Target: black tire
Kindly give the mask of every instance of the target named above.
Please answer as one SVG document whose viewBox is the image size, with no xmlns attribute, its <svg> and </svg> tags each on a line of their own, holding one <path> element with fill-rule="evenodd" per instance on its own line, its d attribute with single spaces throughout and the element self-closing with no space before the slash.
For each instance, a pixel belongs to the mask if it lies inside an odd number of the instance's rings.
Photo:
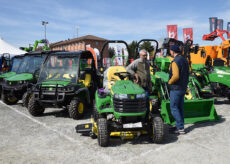
<svg viewBox="0 0 230 164">
<path fill-rule="evenodd" d="M 20 101 L 15 97 L 11 97 L 7 95 L 2 93 L 1 98 L 4 103 L 8 105 L 13 105 L 18 103 L 16 102 Z"/>
<path fill-rule="evenodd" d="M 97 121 L 98 133 L 98 137 L 97 135 L 98 140 L 98 144 L 102 147 L 107 147 L 109 144 L 109 139 L 110 135 L 108 127 L 107 120 L 106 118 L 99 118 Z"/>
<path fill-rule="evenodd" d="M 151 134 L 151 138 L 152 142 L 157 143 L 161 143 L 163 139 L 164 133 L 164 126 L 162 118 L 159 116 L 154 116 L 151 120 L 151 124 L 152 124 L 151 126 L 152 130 L 150 136 Z"/>
<path fill-rule="evenodd" d="M 75 99 L 71 100 L 68 110 L 70 118 L 77 119 L 78 119 L 82 118 L 84 114 L 86 109 L 85 108 L 85 103 L 81 100 L 77 98 L 78 99 Z"/>
<path fill-rule="evenodd" d="M 25 92 L 22 97 L 22 105 L 27 108 L 28 108 L 29 98 L 30 100 L 30 94 L 29 94 L 26 92 Z"/>
<path fill-rule="evenodd" d="M 28 108 L 29 113 L 33 116 L 39 116 L 43 114 L 45 110 L 45 108 L 40 105 L 35 99 L 33 95 L 29 101 L 28 106 L 27 110 Z"/>
<path fill-rule="evenodd" d="M 96 104 L 94 101 L 93 110 L 93 118 L 95 122 L 100 118 L 104 118 L 103 117 L 102 115 L 98 113 L 96 106 Z"/>
</svg>

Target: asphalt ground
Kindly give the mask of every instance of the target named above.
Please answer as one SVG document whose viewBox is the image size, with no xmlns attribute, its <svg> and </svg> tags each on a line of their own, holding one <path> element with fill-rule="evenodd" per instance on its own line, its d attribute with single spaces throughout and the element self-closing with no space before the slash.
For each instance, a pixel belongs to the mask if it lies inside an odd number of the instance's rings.
<svg viewBox="0 0 230 164">
<path fill-rule="evenodd" d="M 47 109 L 42 117 L 33 117 L 28 113 L 27 109 L 20 104 L 9 106 L 0 101 L 0 163 L 76 163 L 114 163 L 130 163 L 134 164 L 155 163 L 159 164 L 164 163 L 171 164 L 189 163 L 193 164 L 198 163 L 207 163 L 230 164 L 230 105 L 226 98 L 217 98 L 215 105 L 218 115 L 220 116 L 220 120 L 216 122 L 209 122 L 192 125 L 186 125 L 186 135 L 180 135 L 170 134 L 168 131 L 169 126 L 165 125 L 165 134 L 163 144 L 155 144 L 151 143 L 144 136 L 133 140 L 128 141 L 119 139 L 112 139 L 110 146 L 105 148 L 99 147 L 96 139 L 92 139 L 89 137 L 80 135 L 75 132 L 75 125 L 90 122 L 90 114 L 88 114 L 81 120 L 74 120 L 69 118 L 66 110 L 51 108 Z"/>
</svg>

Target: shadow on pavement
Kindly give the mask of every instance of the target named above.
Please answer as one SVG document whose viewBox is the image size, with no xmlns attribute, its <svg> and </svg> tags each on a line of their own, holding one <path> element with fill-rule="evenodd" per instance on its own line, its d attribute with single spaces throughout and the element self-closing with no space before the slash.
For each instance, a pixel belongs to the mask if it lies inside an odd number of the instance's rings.
<svg viewBox="0 0 230 164">
<path fill-rule="evenodd" d="M 219 120 L 218 121 L 206 122 L 202 122 L 194 124 L 191 126 L 185 129 L 185 132 L 188 133 L 197 128 L 199 128 L 211 126 L 216 126 L 214 125 L 219 124 L 225 122 L 226 119 L 224 118 L 220 115 L 219 116 Z"/>
<path fill-rule="evenodd" d="M 150 140 L 150 139 L 149 135 L 142 135 L 138 137 L 133 139 L 127 140 L 125 139 L 123 140 L 119 137 L 110 138 L 110 142 L 109 147 L 114 147 L 119 146 L 123 144 L 130 144 L 134 145 L 143 144 L 156 144 L 154 143 Z M 169 130 L 170 126 L 165 124 L 164 127 L 164 137 L 163 141 L 159 144 L 156 145 L 158 145 L 169 144 L 177 141 L 178 139 L 178 135 L 172 134 L 169 133 Z"/>
<path fill-rule="evenodd" d="M 56 110 L 51 112 L 47 112 L 43 113 L 44 114 L 39 117 L 48 116 L 53 116 L 57 117 L 70 118 L 69 115 L 68 110 L 66 109 L 58 109 Z M 91 118 L 92 112 L 87 110 L 83 117 L 83 118 L 80 119 L 87 119 Z"/>
</svg>

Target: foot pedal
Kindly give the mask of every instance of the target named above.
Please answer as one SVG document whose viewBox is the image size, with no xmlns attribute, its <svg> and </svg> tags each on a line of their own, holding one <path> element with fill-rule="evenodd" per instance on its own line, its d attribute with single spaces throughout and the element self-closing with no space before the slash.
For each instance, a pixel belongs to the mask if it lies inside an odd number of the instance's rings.
<svg viewBox="0 0 230 164">
<path fill-rule="evenodd" d="M 89 124 L 81 124 L 76 126 L 75 128 L 77 133 L 80 133 L 84 135 L 90 135 L 92 131 L 92 123 L 87 123 Z"/>
</svg>

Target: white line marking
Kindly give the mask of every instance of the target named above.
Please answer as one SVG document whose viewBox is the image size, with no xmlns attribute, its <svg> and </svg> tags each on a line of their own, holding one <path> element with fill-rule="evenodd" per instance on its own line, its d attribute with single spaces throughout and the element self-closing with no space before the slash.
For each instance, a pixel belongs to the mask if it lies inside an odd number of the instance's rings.
<svg viewBox="0 0 230 164">
<path fill-rule="evenodd" d="M 82 142 L 66 135 L 60 132 L 59 131 L 52 128 L 48 126 L 44 123 L 41 122 L 37 120 L 32 117 L 29 116 L 22 112 L 21 112 L 15 108 L 11 106 L 6 105 L 6 104 L 1 101 L 0 100 L 0 104 L 1 104 L 11 109 L 21 115 L 27 118 L 35 123 L 39 124 L 40 125 L 47 129 L 52 131 L 56 133 L 62 137 L 63 137 L 69 141 L 73 143 L 75 143 L 81 146 L 82 146 Z M 113 161 L 113 160 L 109 155 L 103 154 L 103 158 L 105 158 L 109 161 Z M 94 153 L 101 155 L 102 152 L 100 151 L 98 151 Z"/>
<path fill-rule="evenodd" d="M 46 124 L 39 121 L 21 112 L 15 108 L 11 106 L 9 106 L 0 101 L 1 104 L 11 109 L 21 115 L 40 125 L 46 128 L 47 129 L 52 131 L 58 134 L 63 137 L 69 141 L 75 143 L 79 143 L 77 144 L 81 143 L 77 140 L 75 140 L 75 139 L 68 136 L 60 132 L 59 131 L 52 128 L 46 125 Z"/>
</svg>

